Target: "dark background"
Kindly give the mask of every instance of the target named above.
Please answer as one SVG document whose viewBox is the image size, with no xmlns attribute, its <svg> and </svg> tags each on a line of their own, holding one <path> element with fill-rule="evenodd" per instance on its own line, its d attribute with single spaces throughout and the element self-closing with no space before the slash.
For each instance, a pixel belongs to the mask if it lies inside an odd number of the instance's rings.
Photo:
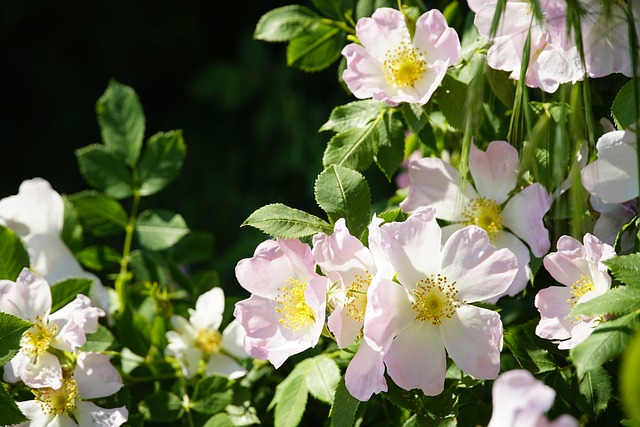
<svg viewBox="0 0 640 427">
<path fill-rule="evenodd" d="M 0 45 L 2 49 L 2 94 L 0 98 L 0 126 L 4 149 L 0 180 L 0 197 L 16 194 L 21 181 L 39 176 L 47 179 L 60 194 L 71 194 L 89 188 L 79 173 L 74 150 L 101 141 L 94 106 L 112 78 L 135 89 L 146 114 L 146 138 L 161 130 L 183 129 L 188 152 L 182 174 L 164 191 L 142 202 L 149 207 L 169 209 L 181 213 L 192 229 L 214 234 L 214 257 L 211 266 L 219 270 L 226 285 L 235 286 L 233 268 L 239 259 L 251 255 L 256 245 L 267 236 L 241 224 L 251 212 L 268 203 L 279 202 L 323 216 L 313 199 L 313 183 L 321 168 L 322 153 L 330 135 L 316 131 L 326 121 L 332 108 L 353 99 L 337 84 L 337 64 L 313 76 L 286 66 L 286 44 L 252 40 L 252 33 L 261 15 L 272 9 L 297 2 L 276 1 L 220 2 L 158 0 L 154 1 L 113 0 L 108 2 L 51 2 L 42 0 L 0 1 Z"/>
</svg>

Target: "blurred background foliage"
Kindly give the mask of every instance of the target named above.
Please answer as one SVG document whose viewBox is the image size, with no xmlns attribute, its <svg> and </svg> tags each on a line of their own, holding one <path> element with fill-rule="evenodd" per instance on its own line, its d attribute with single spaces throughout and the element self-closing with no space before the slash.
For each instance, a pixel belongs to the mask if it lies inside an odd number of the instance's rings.
<svg viewBox="0 0 640 427">
<path fill-rule="evenodd" d="M 183 129 L 188 152 L 182 174 L 164 191 L 143 201 L 151 207 L 170 209 L 183 215 L 192 230 L 213 233 L 213 258 L 208 266 L 220 272 L 223 287 L 230 293 L 241 291 L 232 272 L 238 260 L 252 255 L 256 245 L 267 237 L 260 232 L 240 224 L 255 210 L 268 203 L 279 202 L 322 216 L 313 198 L 313 184 L 322 167 L 322 154 L 330 135 L 317 133 L 333 107 L 353 100 L 336 82 L 337 65 L 311 76 L 286 66 L 285 45 L 254 41 L 251 36 L 260 16 L 272 9 L 296 2 L 284 1 L 218 2 L 157 0 L 153 1 L 113 0 L 109 2 L 0 1 L 0 35 L 3 58 L 3 93 L 0 99 L 0 122 L 5 150 L 0 182 L 0 197 L 16 194 L 21 181 L 38 176 L 47 179 L 58 192 L 69 195 L 88 188 L 78 170 L 74 149 L 101 141 L 95 114 L 95 103 L 112 78 L 135 89 L 146 114 L 146 138 L 159 131 Z M 381 176 L 373 176 L 372 187 L 389 185 Z"/>
</svg>

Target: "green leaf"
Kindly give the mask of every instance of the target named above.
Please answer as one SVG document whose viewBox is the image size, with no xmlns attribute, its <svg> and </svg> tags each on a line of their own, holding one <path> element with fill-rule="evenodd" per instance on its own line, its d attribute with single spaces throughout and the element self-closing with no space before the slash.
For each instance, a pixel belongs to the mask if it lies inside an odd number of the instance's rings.
<svg viewBox="0 0 640 427">
<path fill-rule="evenodd" d="M 264 206 L 255 211 L 245 220 L 242 226 L 251 226 L 258 229 L 271 236 L 285 238 L 299 238 L 312 235 L 319 232 L 330 233 L 333 231 L 333 227 L 325 221 L 317 217 L 300 210 L 295 209 L 279 203 Z"/>
<path fill-rule="evenodd" d="M 334 164 L 360 171 L 365 170 L 371 163 L 377 150 L 377 143 L 378 135 L 377 126 L 381 118 L 379 118 L 363 128 L 354 128 L 340 133 L 332 137 L 329 141 L 323 156 L 323 165 L 325 168 L 330 165 Z"/>
<path fill-rule="evenodd" d="M 137 218 L 135 230 L 138 239 L 141 245 L 145 248 L 159 251 L 167 249 L 171 247 L 190 231 L 181 215 L 167 210 L 155 209 L 142 212 Z"/>
<path fill-rule="evenodd" d="M 75 151 L 81 173 L 90 185 L 96 189 L 101 191 L 107 195 L 116 199 L 121 199 L 129 197 L 133 194 L 133 183 L 131 174 L 127 167 L 114 153 L 110 148 L 102 145 L 94 144 L 78 149 Z"/>
<path fill-rule="evenodd" d="M 87 342 L 82 346 L 82 350 L 86 352 L 99 352 L 107 350 L 114 344 L 115 338 L 107 327 L 99 324 L 96 332 L 88 334 L 86 336 Z"/>
<path fill-rule="evenodd" d="M 444 391 L 436 396 L 426 396 L 421 390 L 417 389 L 408 391 L 401 388 L 388 378 L 387 381 L 388 393 L 382 395 L 397 406 L 415 413 L 432 421 L 443 421 L 449 418 L 454 412 L 458 402 L 458 396 L 455 392 L 457 384 L 453 382 L 445 386 Z"/>
<path fill-rule="evenodd" d="M 443 114 L 450 125 L 459 130 L 463 130 L 465 126 L 465 115 L 464 113 L 467 109 L 467 96 L 468 86 L 448 74 L 446 74 L 440 86 L 435 93 L 438 105 Z"/>
<path fill-rule="evenodd" d="M 186 146 L 182 135 L 182 131 L 160 132 L 150 137 L 145 146 L 142 156 L 138 165 L 138 174 L 140 185 L 140 194 L 143 196 L 148 196 L 156 193 L 163 189 L 172 181 L 177 177 L 183 165 L 186 154 Z"/>
<path fill-rule="evenodd" d="M 640 375 L 638 375 L 638 366 L 640 366 L 640 333 L 636 333 L 623 354 L 620 366 L 619 380 L 620 382 L 620 398 L 624 409 L 627 415 L 633 419 L 636 423 L 640 423 Z"/>
<path fill-rule="evenodd" d="M 343 20 L 345 13 L 350 13 L 354 6 L 354 0 L 312 0 L 313 5 L 321 12 L 328 17 L 337 20 Z"/>
<path fill-rule="evenodd" d="M 611 111 L 612 116 L 617 127 L 622 130 L 627 128 L 635 122 L 635 108 L 636 110 L 634 92 L 634 82 L 632 79 L 622 87 L 616 96 L 612 104 Z"/>
<path fill-rule="evenodd" d="M 631 338 L 640 327 L 640 313 L 632 313 L 615 319 L 604 322 L 597 326 L 587 339 L 571 350 L 570 354 L 576 367 L 579 376 L 581 379 L 587 371 L 595 369 L 601 366 L 605 363 L 619 356 L 627 346 Z"/>
<path fill-rule="evenodd" d="M 204 425 L 203 427 L 235 427 L 237 426 L 229 415 L 225 413 L 218 413 L 210 418 Z"/>
<path fill-rule="evenodd" d="M 274 423 L 275 427 L 296 427 L 299 423 L 305 410 L 308 397 L 308 391 L 305 377 L 300 369 L 296 371 L 304 362 L 297 365 L 288 377 L 276 387 L 276 394 L 273 399 L 279 398 L 275 406 Z"/>
<path fill-rule="evenodd" d="M 290 5 L 278 8 L 270 11 L 263 15 L 258 22 L 253 35 L 254 39 L 272 42 L 281 42 L 288 41 L 307 33 L 311 31 L 320 18 L 317 14 L 308 8 L 300 5 Z"/>
<path fill-rule="evenodd" d="M 512 108 L 514 104 L 516 88 L 514 79 L 509 79 L 509 75 L 507 72 L 500 70 L 496 70 L 490 67 L 485 66 L 486 78 L 492 91 L 503 104 L 509 108 Z"/>
<path fill-rule="evenodd" d="M 310 33 L 301 35 L 291 40 L 287 48 L 287 64 L 308 72 L 313 72 L 322 70 L 333 64 L 340 56 L 340 52 L 344 46 L 346 37 L 344 31 L 332 25 L 322 23 L 318 23 Z"/>
<path fill-rule="evenodd" d="M 13 231 L 6 227 L 0 225 L 0 279 L 15 281 L 18 277 L 23 268 L 29 268 L 30 264 L 29 256 L 26 247 L 20 238 Z"/>
<path fill-rule="evenodd" d="M 69 199 L 75 208 L 79 217 L 87 231 L 98 237 L 103 237 L 115 234 L 126 229 L 128 219 L 126 211 L 118 201 L 94 191 L 84 191 L 70 196 Z"/>
<path fill-rule="evenodd" d="M 382 121 L 378 125 L 378 149 L 375 158 L 377 165 L 390 182 L 400 165 L 404 157 L 405 144 L 404 133 L 404 127 L 401 121 L 395 117 L 393 111 L 389 110 Z"/>
<path fill-rule="evenodd" d="M 29 421 L 17 405 L 14 400 L 2 386 L 0 386 L 0 425 L 5 426 L 9 426 Z"/>
<path fill-rule="evenodd" d="M 211 233 L 203 232 L 190 232 L 176 243 L 171 251 L 171 257 L 176 263 L 184 265 L 191 264 L 195 262 L 208 260 L 213 255 L 214 239 L 213 235 Z"/>
<path fill-rule="evenodd" d="M 20 348 L 20 341 L 24 332 L 28 330 L 31 327 L 32 323 L 11 314 L 0 312 L 0 367 L 8 363 L 19 350 Z"/>
<path fill-rule="evenodd" d="M 363 17 L 369 17 L 373 14 L 375 10 L 382 7 L 386 7 L 393 8 L 397 7 L 397 2 L 392 0 L 358 0 L 356 8 L 356 18 L 359 19 Z"/>
<path fill-rule="evenodd" d="M 87 246 L 75 254 L 76 257 L 81 264 L 89 269 L 99 271 L 107 269 L 111 267 L 116 267 L 120 261 L 120 252 L 110 247 L 101 245 L 99 246 Z"/>
<path fill-rule="evenodd" d="M 422 129 L 428 122 L 428 118 L 426 113 L 423 107 L 417 104 L 402 103 L 398 108 L 401 112 L 410 130 L 415 134 L 419 134 Z"/>
<path fill-rule="evenodd" d="M 579 390 L 586 403 L 583 408 L 590 416 L 593 419 L 602 414 L 607 408 L 609 402 L 613 396 L 613 389 L 611 377 L 605 369 L 601 368 L 597 368 L 586 372 L 579 382 Z"/>
<path fill-rule="evenodd" d="M 370 220 L 371 198 L 370 191 L 367 181 L 359 172 L 336 165 L 330 165 L 318 177 L 315 184 L 315 197 L 319 206 L 326 212 L 333 224 L 340 218 L 345 218 L 346 225 L 352 235 L 359 236 L 366 228 Z"/>
<path fill-rule="evenodd" d="M 608 314 L 617 316 L 630 313 L 640 309 L 640 289 L 627 286 L 619 286 L 608 291 L 602 295 L 588 301 L 577 304 L 575 306 L 569 314 L 571 317 L 579 315 L 591 316 L 606 315 Z"/>
<path fill-rule="evenodd" d="M 331 427 L 353 427 L 355 420 L 355 415 L 359 405 L 360 401 L 352 396 L 346 388 L 345 382 L 344 378 L 341 378 L 337 386 L 330 413 Z"/>
<path fill-rule="evenodd" d="M 371 100 L 362 100 L 348 103 L 344 105 L 338 106 L 333 109 L 327 122 L 322 125 L 319 131 L 325 131 L 330 130 L 338 133 L 355 128 L 362 128 L 377 118 L 389 108 L 383 101 Z"/>
<path fill-rule="evenodd" d="M 609 267 L 610 272 L 621 282 L 627 285 L 640 288 L 640 253 L 634 253 L 632 254 L 619 256 L 603 261 L 604 264 Z"/>
<path fill-rule="evenodd" d="M 89 297 L 93 285 L 94 279 L 88 278 L 68 278 L 52 284 L 51 289 L 51 298 L 52 304 L 51 313 L 55 312 L 74 300 L 79 293 Z"/>
<path fill-rule="evenodd" d="M 538 323 L 538 319 L 533 319 L 525 323 L 512 327 L 507 328 L 504 333 L 504 340 L 505 344 L 509 349 L 521 367 L 530 371 L 533 375 L 556 369 L 556 364 L 551 355 L 536 342 L 540 340 L 534 333 L 535 327 Z"/>
<path fill-rule="evenodd" d="M 140 412 L 144 415 L 145 420 L 166 423 L 174 422 L 183 416 L 184 412 L 182 405 L 182 401 L 178 396 L 173 393 L 164 391 L 160 391 L 147 396 L 144 400 L 139 403 L 138 408 Z"/>
<path fill-rule="evenodd" d="M 97 103 L 96 110 L 102 137 L 104 144 L 124 159 L 129 166 L 135 164 L 140 153 L 145 129 L 145 120 L 142 107 L 134 90 L 130 87 L 111 80 L 106 90 Z"/>
<path fill-rule="evenodd" d="M 329 404 L 333 404 L 334 395 L 341 376 L 339 368 L 334 360 L 324 355 L 320 355 L 310 359 L 305 375 L 308 391 L 316 398 L 321 401 Z"/>
<path fill-rule="evenodd" d="M 233 390 L 231 389 L 229 380 L 225 377 L 214 375 L 201 378 L 195 385 L 194 393 L 191 399 L 192 409 L 197 412 L 212 415 L 224 410 L 226 406 L 232 402 L 233 394 Z"/>
</svg>

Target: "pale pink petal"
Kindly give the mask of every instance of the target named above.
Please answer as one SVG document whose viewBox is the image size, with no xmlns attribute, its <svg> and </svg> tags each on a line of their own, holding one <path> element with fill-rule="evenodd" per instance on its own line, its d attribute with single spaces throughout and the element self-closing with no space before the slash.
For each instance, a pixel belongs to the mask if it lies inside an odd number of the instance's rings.
<svg viewBox="0 0 640 427">
<path fill-rule="evenodd" d="M 20 375 L 22 368 L 26 363 L 30 363 L 30 357 L 25 354 L 21 351 L 18 351 L 12 359 L 8 363 L 3 366 L 4 375 L 3 376 L 4 381 L 11 383 L 15 383 L 21 380 Z"/>
<path fill-rule="evenodd" d="M 363 324 L 363 320 L 358 320 L 349 312 L 349 308 L 343 305 L 339 305 L 328 317 L 327 325 L 332 334 L 334 335 L 339 348 L 345 348 L 351 345 L 356 339 L 362 330 Z"/>
<path fill-rule="evenodd" d="M 386 254 L 397 275 L 398 281 L 411 290 L 418 282 L 431 274 L 438 273 L 441 265 L 440 254 L 441 230 L 434 216 L 435 212 L 432 208 L 424 208 L 414 212 L 406 221 L 383 224 L 380 228 L 381 237 Z"/>
<path fill-rule="evenodd" d="M 529 265 L 530 259 L 530 252 L 528 247 L 518 238 L 510 232 L 502 230 L 496 233 L 494 245 L 497 248 L 505 248 L 512 252 L 516 257 L 518 266 L 518 270 L 512 282 L 504 293 L 486 301 L 494 303 L 501 297 L 505 295 L 513 296 L 519 293 L 525 289 L 530 280 L 531 272 Z"/>
<path fill-rule="evenodd" d="M 546 385 L 542 381 L 536 380 L 530 372 L 522 369 L 504 372 L 495 380 L 492 391 L 493 411 L 488 427 L 536 427 L 546 411 L 550 409 L 555 398 L 555 391 Z"/>
<path fill-rule="evenodd" d="M 62 370 L 58 358 L 50 353 L 46 352 L 38 356 L 34 361 L 30 361 L 21 366 L 20 377 L 25 384 L 32 388 L 44 388 L 49 387 L 57 390 L 62 384 Z"/>
<path fill-rule="evenodd" d="M 549 233 L 545 227 L 543 221 L 543 217 L 549 210 L 552 199 L 544 187 L 537 183 L 528 186 L 511 198 L 507 203 L 501 215 L 503 221 L 503 225 L 529 245 L 533 254 L 537 257 L 541 257 L 545 255 L 550 248 Z"/>
<path fill-rule="evenodd" d="M 572 416 L 567 414 L 563 414 L 557 418 L 553 421 L 548 421 L 547 424 L 540 424 L 535 427 L 579 427 L 578 421 Z"/>
<path fill-rule="evenodd" d="M 372 348 L 378 351 L 383 351 L 395 337 L 399 333 L 415 320 L 415 317 L 407 291 L 404 287 L 388 279 L 378 277 L 374 277 L 369 289 L 368 302 L 366 309 L 364 327 L 364 337 Z"/>
<path fill-rule="evenodd" d="M 634 216 L 634 211 L 623 204 L 609 204 L 604 202 L 600 199 L 592 195 L 590 198 L 590 205 L 600 214 L 594 225 L 593 234 L 598 237 L 601 241 L 610 245 L 614 244 L 618 234 L 624 225 L 628 223 Z M 632 233 L 624 233 L 622 240 L 622 252 L 627 253 L 632 251 L 635 238 Z"/>
<path fill-rule="evenodd" d="M 224 351 L 239 359 L 249 358 L 243 347 L 244 338 L 246 334 L 242 326 L 238 321 L 235 319 L 229 323 L 222 333 L 222 338 L 221 345 Z"/>
<path fill-rule="evenodd" d="M 0 280 L 0 310 L 31 321 L 35 320 L 36 316 L 43 318 L 47 316 L 51 307 L 51 298 L 49 284 L 41 277 L 33 273 L 29 269 L 24 268 L 15 282 L 7 280 Z"/>
<path fill-rule="evenodd" d="M 26 180 L 21 183 L 18 194 L 0 200 L 0 218 L 15 232 L 23 236 L 30 234 L 44 234 L 59 235 L 62 229 L 64 212 L 64 206 L 62 198 L 51 186 L 47 181 L 41 178 L 35 178 L 30 180 Z"/>
<path fill-rule="evenodd" d="M 444 320 L 440 327 L 440 335 L 448 354 L 460 369 L 478 379 L 495 379 L 500 370 L 500 352 L 502 348 L 502 323 L 500 319 L 500 315 L 496 312 L 469 305 L 462 305 L 450 319 Z"/>
<path fill-rule="evenodd" d="M 196 302 L 195 310 L 189 308 L 190 317 L 190 321 L 197 329 L 208 329 L 217 330 L 222 322 L 222 316 L 224 311 L 225 301 L 224 292 L 220 287 L 215 287 L 199 296 Z"/>
<path fill-rule="evenodd" d="M 562 341 L 558 343 L 558 348 L 562 350 L 566 350 L 574 348 L 585 340 L 590 336 L 594 329 L 601 321 L 598 317 L 593 319 L 585 319 L 581 321 L 577 321 L 573 324 L 573 328 L 571 330 L 571 336 L 569 339 Z"/>
<path fill-rule="evenodd" d="M 428 62 L 432 63 L 439 60 L 451 65 L 457 62 L 460 57 L 460 44 L 457 32 L 452 28 L 450 28 L 443 14 L 438 9 L 431 9 L 419 17 L 416 23 L 416 29 L 413 44 L 418 48 L 427 53 Z"/>
<path fill-rule="evenodd" d="M 408 390 L 419 388 L 428 396 L 438 395 L 443 391 L 446 368 L 446 359 L 444 346 L 441 340 L 438 327 L 428 323 L 416 321 L 398 335 L 391 345 L 384 359 L 387 369 L 387 373 L 396 384 L 403 389 Z"/>
<path fill-rule="evenodd" d="M 504 203 L 508 198 L 510 192 L 515 188 L 519 172 L 519 158 L 517 150 L 506 141 L 493 141 L 488 146 L 485 153 L 479 149 L 472 143 L 469 154 L 469 170 L 472 176 L 477 190 L 480 195 L 496 202 L 500 205 Z"/>
<path fill-rule="evenodd" d="M 458 231 L 454 232 L 450 238 L 446 241 L 442 249 L 442 274 L 451 283 L 455 281 L 459 299 L 468 302 L 482 301 L 505 292 L 514 279 L 518 268 L 516 259 L 512 252 L 506 249 L 496 250 L 490 243 L 487 233 L 482 229 L 476 226 L 468 226 Z"/>
<path fill-rule="evenodd" d="M 372 57 L 365 48 L 357 44 L 349 44 L 343 48 L 341 54 L 346 58 L 347 68 L 343 71 L 342 78 L 345 83 L 356 98 L 361 99 L 372 98 L 375 100 L 382 100 L 388 97 L 387 93 L 391 93 L 395 90 L 386 80 L 383 73 L 381 72 L 382 62 Z"/>
<path fill-rule="evenodd" d="M 119 373 L 111 363 L 107 355 L 95 353 L 88 352 L 79 354 L 73 376 L 77 383 L 78 391 L 81 397 L 88 399 L 110 396 L 120 390 L 123 386 L 123 382 Z"/>
<path fill-rule="evenodd" d="M 368 401 L 372 395 L 388 391 L 387 384 L 384 374 L 385 373 L 384 356 L 384 352 L 373 350 L 368 344 L 366 340 L 362 340 L 358 349 L 347 367 L 345 374 L 345 385 L 350 394 L 357 399 L 361 401 Z"/>
<path fill-rule="evenodd" d="M 96 332 L 98 325 L 98 318 L 105 315 L 104 311 L 96 307 L 91 307 L 91 300 L 84 295 L 78 294 L 74 300 L 50 316 L 49 320 L 58 326 L 58 333 L 52 346 L 66 351 L 76 352 L 86 341 L 86 334 Z"/>
<path fill-rule="evenodd" d="M 437 158 L 425 158 L 409 162 L 409 174 L 411 182 L 408 197 L 400 203 L 401 208 L 406 212 L 410 213 L 426 206 L 430 206 L 436 209 L 436 217 L 449 221 L 454 221 L 458 222 L 464 219 L 461 214 L 463 207 L 467 205 L 470 200 L 478 197 L 476 192 L 470 183 L 466 183 L 464 193 L 461 192 L 458 186 L 459 182 L 459 173 L 454 167 Z"/>
<path fill-rule="evenodd" d="M 563 235 L 558 239 L 557 246 L 558 251 L 550 253 L 544 258 L 543 263 L 545 268 L 555 280 L 564 285 L 570 287 L 584 274 L 589 274 L 589 267 L 585 255 L 584 246 L 577 240 L 567 235 Z"/>
<path fill-rule="evenodd" d="M 18 406 L 23 413 L 30 421 L 20 424 L 19 423 L 19 427 L 48 427 L 56 415 L 50 414 L 45 414 L 42 410 L 41 406 L 37 401 L 33 400 L 23 401 L 16 402 Z"/>
<path fill-rule="evenodd" d="M 382 62 L 388 50 L 392 49 L 399 45 L 403 40 L 409 41 L 409 33 L 402 13 L 395 9 L 382 7 L 376 9 L 371 18 L 363 18 L 359 20 L 356 26 L 356 33 L 359 40 L 367 51 L 370 52 L 373 57 Z"/>
<path fill-rule="evenodd" d="M 216 374 L 228 377 L 231 380 L 237 379 L 247 374 L 247 370 L 232 358 L 226 355 L 219 353 L 214 353 L 209 358 L 208 363 L 207 361 L 206 375 L 211 375 Z"/>
<path fill-rule="evenodd" d="M 566 287 L 552 286 L 541 290 L 536 294 L 534 304 L 540 313 L 541 319 L 536 328 L 536 334 L 542 338 L 554 340 L 563 340 L 570 337 L 573 326 L 571 322 L 567 317 L 572 308 L 572 304 L 568 301 L 571 296 L 570 289 Z"/>
<path fill-rule="evenodd" d="M 587 191 L 608 203 L 621 203 L 638 197 L 638 172 L 635 133 L 630 131 L 614 131 L 602 135 L 597 142 L 598 159 L 585 167 L 581 173 L 582 182 Z"/>
<path fill-rule="evenodd" d="M 186 339 L 193 342 L 197 333 L 197 329 L 188 321 L 184 317 L 176 315 L 172 315 L 170 318 L 170 322 L 173 329 L 176 332 L 183 338 L 180 339 Z"/>
<path fill-rule="evenodd" d="M 195 346 L 193 342 L 185 342 L 179 334 L 174 331 L 167 331 L 166 335 L 168 342 L 167 346 L 165 350 L 166 355 L 175 357 L 179 363 L 184 376 L 187 378 L 192 378 L 196 375 L 203 357 L 203 352 Z"/>
<path fill-rule="evenodd" d="M 108 409 L 102 408 L 91 402 L 85 401 L 77 401 L 75 409 L 73 413 L 76 417 L 79 425 L 88 427 L 92 426 L 99 427 L 117 427 L 125 423 L 128 418 L 128 410 L 123 406 L 118 408 Z"/>
</svg>

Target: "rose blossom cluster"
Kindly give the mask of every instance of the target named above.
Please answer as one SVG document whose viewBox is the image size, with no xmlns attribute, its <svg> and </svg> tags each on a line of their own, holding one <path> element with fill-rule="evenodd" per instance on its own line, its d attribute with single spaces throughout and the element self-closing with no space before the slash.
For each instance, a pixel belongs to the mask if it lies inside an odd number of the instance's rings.
<svg viewBox="0 0 640 427">
<path fill-rule="evenodd" d="M 25 426 L 60 425 L 98 426 L 117 427 L 126 422 L 129 413 L 125 407 L 107 409 L 98 406 L 89 399 L 106 397 L 116 393 L 123 385 L 121 376 L 105 355 L 80 350 L 87 340 L 86 335 L 97 331 L 98 318 L 106 315 L 102 309 L 92 306 L 89 298 L 79 293 L 73 301 L 53 313 L 50 287 L 46 280 L 25 268 L 15 282 L 8 280 L 0 280 L 0 311 L 11 314 L 34 323 L 22 336 L 19 352 L 4 366 L 4 380 L 11 383 L 21 381 L 30 388 L 35 399 L 16 403 L 29 420 L 19 425 Z"/>
</svg>

